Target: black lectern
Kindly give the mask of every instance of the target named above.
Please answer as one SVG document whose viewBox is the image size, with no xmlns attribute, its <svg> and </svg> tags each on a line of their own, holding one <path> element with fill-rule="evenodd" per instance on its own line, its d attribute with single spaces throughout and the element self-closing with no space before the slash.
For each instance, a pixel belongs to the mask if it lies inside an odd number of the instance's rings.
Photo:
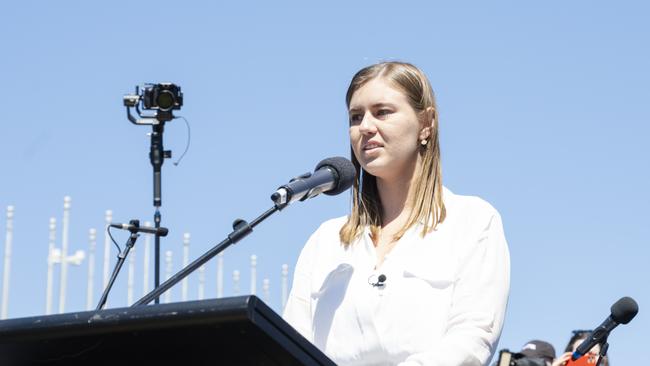
<svg viewBox="0 0 650 366">
<path fill-rule="evenodd" d="M 0 322 L 0 365 L 129 365 L 133 364 L 154 365 L 336 365 L 299 334 L 258 298 L 254 296 L 240 297 L 115 309 L 13 319 Z"/>
</svg>

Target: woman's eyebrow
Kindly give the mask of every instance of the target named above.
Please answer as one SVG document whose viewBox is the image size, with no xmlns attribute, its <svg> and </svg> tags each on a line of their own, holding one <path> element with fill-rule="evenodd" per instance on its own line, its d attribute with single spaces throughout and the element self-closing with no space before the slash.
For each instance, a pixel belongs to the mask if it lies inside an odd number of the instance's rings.
<svg viewBox="0 0 650 366">
<path fill-rule="evenodd" d="M 353 106 L 355 107 L 351 107 L 348 112 L 350 113 L 348 114 L 350 114 L 363 111 L 363 108 L 361 107 Z"/>
<path fill-rule="evenodd" d="M 371 105 L 371 108 L 376 109 L 382 107 L 388 107 L 395 108 L 395 105 L 391 103 L 387 102 L 378 102 Z M 349 113 L 360 112 L 364 110 L 364 108 L 358 106 L 354 106 L 349 109 Z"/>
<path fill-rule="evenodd" d="M 373 108 L 385 107 L 389 107 L 394 108 L 395 106 L 394 104 L 387 102 L 379 102 L 372 105 Z"/>
</svg>

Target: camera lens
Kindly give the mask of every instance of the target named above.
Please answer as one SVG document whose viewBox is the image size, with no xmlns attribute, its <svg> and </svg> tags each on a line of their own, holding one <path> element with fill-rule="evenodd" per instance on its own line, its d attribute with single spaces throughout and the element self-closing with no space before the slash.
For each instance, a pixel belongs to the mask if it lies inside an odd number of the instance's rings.
<svg viewBox="0 0 650 366">
<path fill-rule="evenodd" d="M 174 105 L 175 101 L 174 95 L 168 90 L 163 90 L 157 95 L 156 102 L 156 103 L 161 110 L 171 110 Z"/>
</svg>

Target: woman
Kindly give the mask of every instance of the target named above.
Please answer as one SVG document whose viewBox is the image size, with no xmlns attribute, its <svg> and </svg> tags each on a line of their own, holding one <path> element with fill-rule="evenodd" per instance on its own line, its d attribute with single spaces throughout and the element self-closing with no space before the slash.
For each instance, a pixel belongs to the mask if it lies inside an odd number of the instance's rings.
<svg viewBox="0 0 650 366">
<path fill-rule="evenodd" d="M 565 353 L 559 357 L 553 362 L 552 366 L 563 366 L 569 364 L 578 362 L 582 365 L 596 365 L 600 351 L 600 345 L 596 345 L 586 354 L 576 362 L 570 362 L 571 356 L 584 341 L 588 338 L 591 333 L 591 330 L 574 330 L 572 335 L 565 349 Z M 607 356 L 605 356 L 600 363 L 601 366 L 609 366 L 609 361 Z"/>
<path fill-rule="evenodd" d="M 293 286 L 283 316 L 295 328 L 339 365 L 486 365 L 493 354 L 501 331 L 509 287 L 509 257 L 500 217 L 496 210 L 479 198 L 456 195 L 442 186 L 437 112 L 433 92 L 425 75 L 411 63 L 387 62 L 367 67 L 359 71 L 351 81 L 346 97 L 349 114 L 349 131 L 353 162 L 357 169 L 353 190 L 351 215 L 324 222 L 310 238 L 302 251 L 295 270 Z"/>
</svg>

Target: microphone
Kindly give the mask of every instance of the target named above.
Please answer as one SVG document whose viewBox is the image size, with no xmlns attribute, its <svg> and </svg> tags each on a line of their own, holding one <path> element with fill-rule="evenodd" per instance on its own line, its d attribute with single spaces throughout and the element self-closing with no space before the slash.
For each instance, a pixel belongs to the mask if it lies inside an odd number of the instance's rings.
<svg viewBox="0 0 650 366">
<path fill-rule="evenodd" d="M 378 276 L 373 274 L 368 279 L 368 283 L 373 287 L 383 287 L 387 278 L 385 274 L 379 274 Z"/>
<path fill-rule="evenodd" d="M 156 228 L 155 227 L 139 226 L 139 220 L 131 220 L 130 224 L 115 223 L 111 223 L 109 226 L 111 227 L 129 231 L 133 233 L 140 232 L 152 234 L 162 237 L 166 237 L 168 233 L 168 229 L 164 227 Z"/>
<path fill-rule="evenodd" d="M 350 188 L 356 175 L 356 170 L 354 166 L 348 159 L 341 157 L 333 157 L 322 160 L 316 167 L 314 172 L 304 174 L 293 179 L 288 183 L 278 188 L 271 198 L 276 205 L 286 205 L 298 201 L 302 201 L 316 196 L 321 193 L 329 195 L 336 195 Z"/>
<path fill-rule="evenodd" d="M 620 324 L 627 324 L 638 314 L 638 305 L 635 300 L 630 297 L 623 297 L 610 307 L 611 314 L 605 321 L 590 333 L 587 339 L 580 344 L 572 356 L 572 360 L 575 361 L 587 353 L 596 345 L 604 343 L 612 330 Z"/>
</svg>

